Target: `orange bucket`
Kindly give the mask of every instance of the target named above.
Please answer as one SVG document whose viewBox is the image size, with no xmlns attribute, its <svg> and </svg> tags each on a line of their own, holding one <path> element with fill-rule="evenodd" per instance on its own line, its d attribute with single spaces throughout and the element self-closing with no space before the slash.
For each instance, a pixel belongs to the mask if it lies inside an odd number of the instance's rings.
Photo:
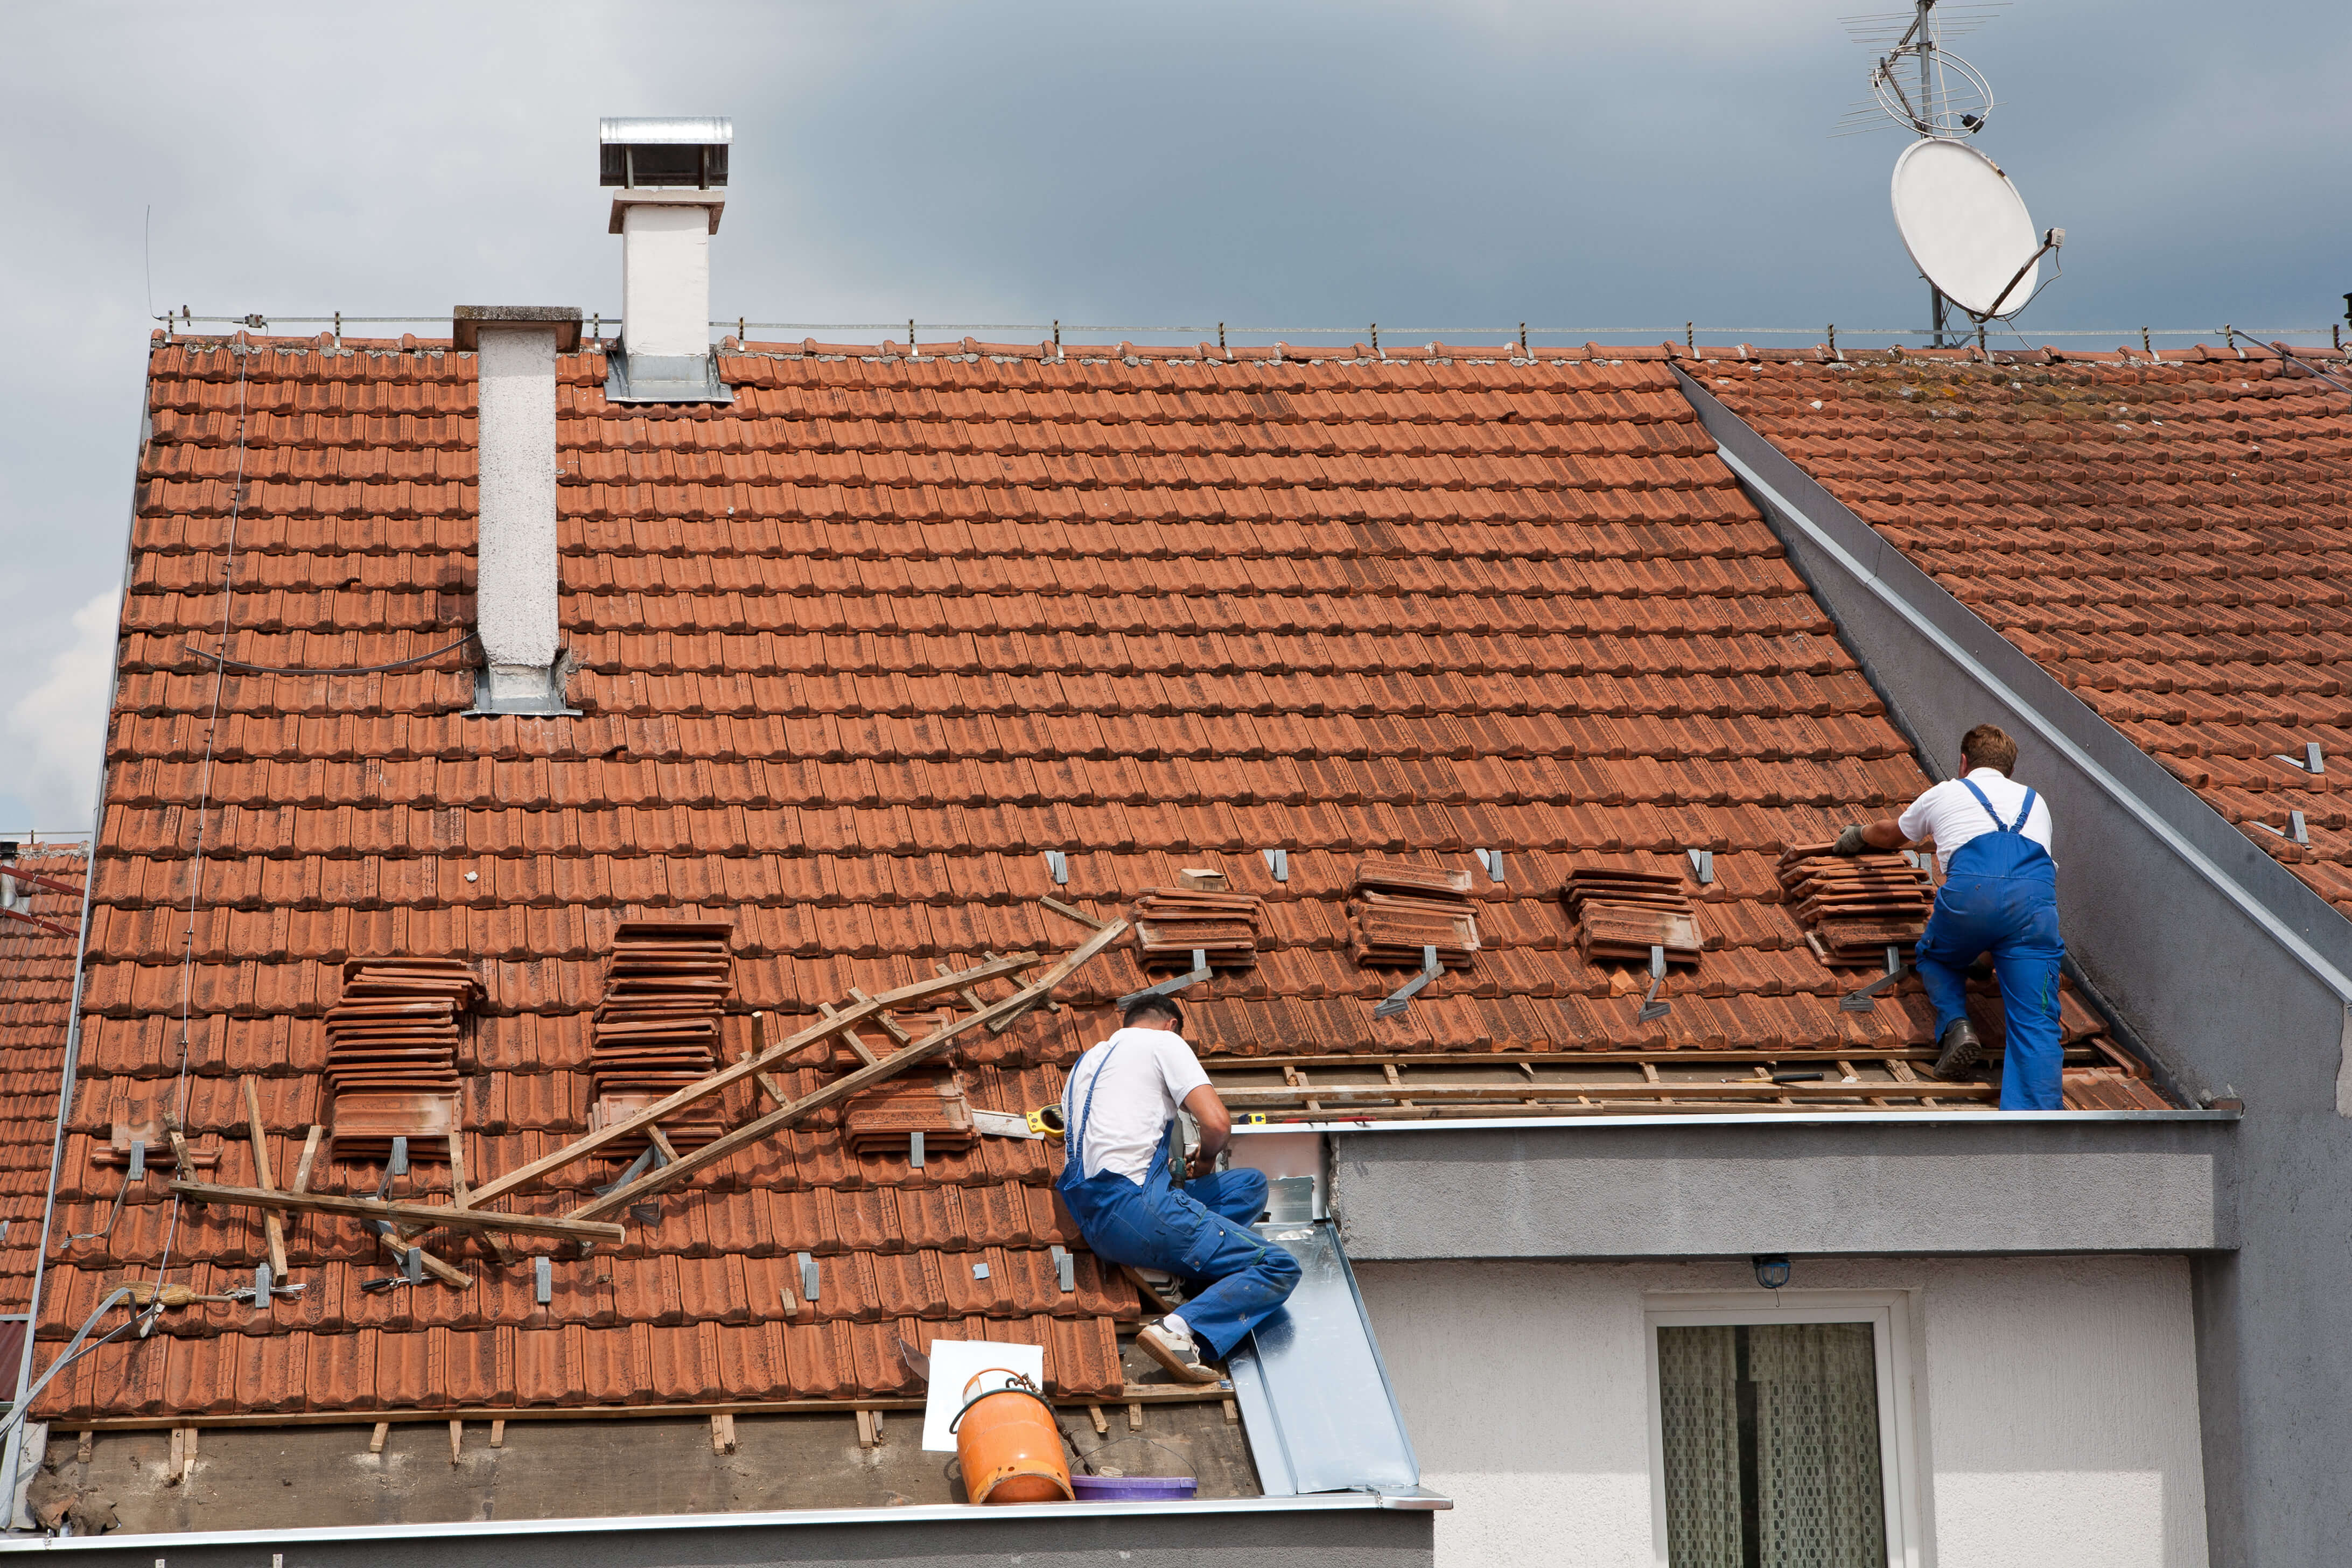
<svg viewBox="0 0 2352 1568">
<path fill-rule="evenodd" d="M 1007 1503 L 1076 1500 L 1060 1432 L 1051 1411 L 1029 1378 L 1003 1368 L 988 1368 L 974 1375 L 963 1387 L 964 1405 L 953 1422 L 960 1468 L 968 1498 L 974 1503 Z M 973 1387 L 992 1372 L 1004 1372 L 1013 1380 L 1003 1387 L 975 1395 Z"/>
</svg>

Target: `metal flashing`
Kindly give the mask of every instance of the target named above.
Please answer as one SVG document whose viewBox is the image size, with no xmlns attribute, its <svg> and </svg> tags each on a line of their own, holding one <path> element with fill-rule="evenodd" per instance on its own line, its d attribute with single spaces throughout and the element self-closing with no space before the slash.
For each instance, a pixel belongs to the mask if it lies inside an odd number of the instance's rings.
<svg viewBox="0 0 2352 1568">
<path fill-rule="evenodd" d="M 1415 1484 L 1381 1491 L 1139 1502 L 1113 1501 L 994 1505 L 933 1504 L 714 1514 L 628 1515 L 550 1519 L 447 1521 L 432 1523 L 82 1536 L 13 1535 L 0 1538 L 0 1553 L 142 1553 L 168 1561 L 170 1554 L 201 1547 L 251 1547 L 258 1552 L 289 1545 L 597 1535 L 686 1531 L 739 1531 L 934 1523 L 976 1526 L 993 1521 L 1076 1520 L 1451 1508 L 1451 1501 Z"/>
<path fill-rule="evenodd" d="M 631 355 L 623 342 L 607 351 L 608 375 L 604 393 L 609 402 L 626 404 L 732 404 L 735 400 L 735 391 L 719 378 L 716 352 L 702 355 Z"/>
<path fill-rule="evenodd" d="M 1421 1492 L 1419 1468 L 1363 1302 L 1332 1221 L 1305 1223 L 1272 1222 L 1256 1226 L 1259 1236 L 1288 1251 L 1300 1264 L 1303 1278 L 1286 1302 L 1230 1353 L 1227 1363 L 1261 1485 L 1269 1496 L 1360 1490 L 1406 1498 Z"/>
<path fill-rule="evenodd" d="M 2238 1121 L 2245 1118 L 2243 1109 L 2019 1111 L 1948 1110 L 1809 1111 L 1776 1108 L 1743 1113 L 1697 1112 L 1684 1114 L 1595 1114 L 1568 1117 L 1478 1118 L 1364 1121 L 1333 1117 L 1257 1125 L 1235 1123 L 1232 1134 L 1439 1132 L 1470 1130 L 1602 1129 L 1713 1126 L 1785 1127 L 1916 1125 L 2009 1125 L 2023 1121 L 2057 1122 Z"/>
<path fill-rule="evenodd" d="M 568 653 L 560 656 L 554 665 L 542 668 L 517 666 L 477 666 L 474 671 L 474 702 L 463 711 L 468 716 L 513 715 L 581 717 L 581 710 L 569 705 L 566 689 L 572 664 Z"/>
</svg>

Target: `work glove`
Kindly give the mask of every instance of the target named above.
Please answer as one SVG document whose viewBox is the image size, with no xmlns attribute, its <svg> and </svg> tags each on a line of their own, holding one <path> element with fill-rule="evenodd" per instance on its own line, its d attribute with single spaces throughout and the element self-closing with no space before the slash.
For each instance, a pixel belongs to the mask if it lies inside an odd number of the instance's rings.
<svg viewBox="0 0 2352 1568">
<path fill-rule="evenodd" d="M 1864 828 L 1858 825 L 1850 825 L 1843 828 L 1832 847 L 1832 852 L 1841 856 L 1855 856 L 1867 852 L 1870 847 L 1864 837 Z"/>
</svg>

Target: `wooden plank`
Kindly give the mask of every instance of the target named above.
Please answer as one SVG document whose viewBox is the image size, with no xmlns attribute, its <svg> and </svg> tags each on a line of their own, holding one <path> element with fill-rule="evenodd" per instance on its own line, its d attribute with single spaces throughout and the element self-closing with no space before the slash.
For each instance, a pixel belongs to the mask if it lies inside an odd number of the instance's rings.
<svg viewBox="0 0 2352 1568">
<path fill-rule="evenodd" d="M 1107 1436 L 1108 1431 L 1108 1423 L 1102 1406 L 1097 1404 L 1090 1404 L 1086 1407 L 1092 1426 L 1098 1436 Z M 88 1434 L 84 1434 L 87 1442 Z"/>
<path fill-rule="evenodd" d="M 176 1180 L 168 1184 L 173 1194 L 197 1201 L 301 1213 L 318 1213 L 423 1226 L 497 1231 L 576 1240 L 621 1241 L 627 1235 L 624 1226 L 568 1216 L 525 1215 L 327 1194 L 295 1194 Z"/>
<path fill-rule="evenodd" d="M 956 983 L 969 984 L 1022 971 L 1042 962 L 1038 955 L 1024 953 L 962 971 L 953 981 L 942 977 L 902 987 L 825 1018 L 751 1058 L 732 1064 L 679 1089 L 631 1116 L 591 1132 L 559 1150 L 484 1184 L 474 1194 L 475 1205 L 486 1205 L 545 1173 L 583 1159 L 616 1140 L 635 1133 L 685 1108 L 722 1092 L 731 1085 L 865 1019 L 882 1007 L 932 997 L 953 990 Z"/>
<path fill-rule="evenodd" d="M 376 1422 L 373 1426 L 368 1451 L 372 1454 L 382 1454 L 388 1436 L 390 1424 L 386 1422 Z"/>
<path fill-rule="evenodd" d="M 463 1422 L 458 1419 L 451 1419 L 448 1424 L 448 1437 L 450 1455 L 450 1463 L 453 1467 L 460 1464 L 462 1457 L 462 1435 Z"/>
<path fill-rule="evenodd" d="M 1161 1313 L 1175 1312 L 1176 1307 L 1159 1292 L 1157 1289 L 1134 1268 L 1123 1264 L 1118 1267 L 1145 1300 L 1154 1304 Z"/>
<path fill-rule="evenodd" d="M 877 1063 L 853 1070 L 790 1104 L 737 1128 L 677 1161 L 571 1211 L 573 1219 L 588 1220 L 620 1210 L 805 1118 L 942 1052 L 956 1037 L 997 1016 L 1024 1012 L 1128 929 L 1123 919 L 1105 928 L 1033 982 L 985 1011 L 951 1021 L 923 1039 Z"/>
<path fill-rule="evenodd" d="M 1097 931 L 1103 929 L 1108 923 L 1089 915 L 1071 905 L 1051 896 L 1041 896 L 1037 901 L 1045 908 Z"/>
<path fill-rule="evenodd" d="M 845 1026 L 840 1032 L 842 1039 L 862 1061 L 869 1066 L 880 1059 L 877 1055 L 854 1030 Z M 819 1013 L 826 1018 L 835 1017 L 838 1012 L 831 1003 L 818 1003 Z"/>
<path fill-rule="evenodd" d="M 393 1233 L 377 1232 L 379 1242 L 396 1268 L 402 1266 L 410 1248 L 416 1247 L 423 1269 L 454 1289 L 468 1289 L 474 1281 L 472 1278 L 402 1235 L 396 1226 Z M 422 1235 L 424 1227 L 417 1227 L 415 1234 Z"/>
<path fill-rule="evenodd" d="M 1141 1431 L 1143 1427 L 1143 1405 L 1139 1402 L 1130 1402 L 1128 1406 L 1128 1417 L 1129 1431 Z"/>
<path fill-rule="evenodd" d="M 491 1423 L 491 1430 L 488 1446 L 494 1449 L 502 1448 L 506 1424 L 505 1419 L 493 1419 Z"/>
<path fill-rule="evenodd" d="M 274 1190 L 275 1184 L 268 1142 L 255 1082 L 250 1075 L 241 1075 L 240 1081 L 248 1120 L 248 1131 L 255 1161 L 257 1184 L 263 1190 Z M 265 1212 L 263 1216 L 269 1261 L 274 1280 L 285 1280 L 288 1271 L 283 1217 L 275 1212 Z"/>
<path fill-rule="evenodd" d="M 299 1194 L 307 1190 L 316 1158 L 325 1130 L 321 1125 L 314 1124 L 310 1128 L 289 1191 Z"/>
<path fill-rule="evenodd" d="M 872 1413 L 861 1406 L 855 1411 L 857 1432 L 857 1441 L 861 1448 L 870 1448 L 876 1446 L 877 1441 L 873 1429 Z"/>
<path fill-rule="evenodd" d="M 183 1131 L 174 1114 L 167 1111 L 163 1118 L 169 1143 L 173 1154 L 175 1173 L 184 1174 L 194 1169 L 194 1163 L 190 1153 Z"/>
<path fill-rule="evenodd" d="M 378 1411 L 278 1412 L 199 1416 L 182 1414 L 78 1420 L 95 1431 L 160 1430 L 179 1426 L 228 1429 L 264 1426 L 359 1426 L 446 1422 L 451 1419 L 512 1421 L 553 1420 L 701 1419 L 723 1411 L 739 1416 L 843 1413 L 852 1405 L 839 1399 L 765 1402 L 748 1401 L 633 1405 L 499 1407 L 495 1413 L 479 1406 L 457 1408 L 444 1406 Z M 1231 1390 L 1216 1384 L 1124 1384 L 1116 1400 L 1148 1405 L 1207 1403 L 1231 1396 Z M 866 1409 L 922 1412 L 926 1401 L 919 1398 L 858 1400 Z M 1077 1394 L 1051 1401 L 1062 1408 L 1084 1409 L 1090 1396 Z"/>
</svg>

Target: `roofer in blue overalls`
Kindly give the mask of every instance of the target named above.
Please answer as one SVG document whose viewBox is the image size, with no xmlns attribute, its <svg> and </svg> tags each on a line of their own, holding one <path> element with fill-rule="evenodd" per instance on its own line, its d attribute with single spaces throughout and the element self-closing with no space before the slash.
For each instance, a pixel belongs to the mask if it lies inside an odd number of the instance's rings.
<svg viewBox="0 0 2352 1568">
<path fill-rule="evenodd" d="M 1916 954 L 1916 965 L 1937 1015 L 1939 1078 L 1957 1079 L 1973 1067 L 1983 1048 L 1966 1015 L 1964 980 L 1979 953 L 1990 952 L 2002 999 L 2006 1041 L 2000 1107 L 2004 1110 L 2063 1110 L 2061 1078 L 2060 969 L 2063 950 L 2056 905 L 2051 813 L 2033 790 L 2011 780 L 2018 751 L 2013 741 L 1995 725 L 1979 724 L 1960 742 L 1965 776 L 1931 786 L 1898 817 L 1844 828 L 1834 847 L 1842 855 L 1892 849 L 1923 839 L 1934 840 L 1944 879 Z"/>
<path fill-rule="evenodd" d="M 1066 1163 L 1056 1186 L 1092 1251 L 1108 1261 L 1176 1275 L 1190 1292 L 1181 1310 L 1139 1331 L 1137 1343 L 1181 1382 L 1214 1383 L 1220 1375 L 1202 1362 L 1220 1359 L 1286 1299 L 1301 1277 L 1295 1258 L 1249 1228 L 1264 1211 L 1268 1184 L 1261 1172 L 1213 1169 L 1230 1137 L 1230 1115 L 1181 1034 L 1181 1010 L 1166 996 L 1146 996 L 1126 1008 L 1120 1028 L 1083 1054 L 1068 1077 L 1063 1101 Z M 1200 1127 L 1199 1147 L 1180 1181 L 1175 1112 L 1181 1105 Z"/>
</svg>

